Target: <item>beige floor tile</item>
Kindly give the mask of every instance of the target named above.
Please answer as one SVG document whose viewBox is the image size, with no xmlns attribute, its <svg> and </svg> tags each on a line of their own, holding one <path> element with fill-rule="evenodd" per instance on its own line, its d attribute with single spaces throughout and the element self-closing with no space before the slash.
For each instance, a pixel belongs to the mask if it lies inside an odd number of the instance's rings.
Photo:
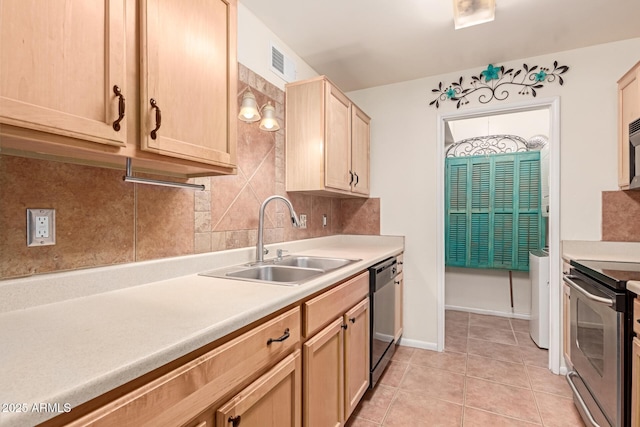
<svg viewBox="0 0 640 427">
<path fill-rule="evenodd" d="M 470 313 L 466 312 L 459 311 L 453 310 L 446 310 L 445 313 L 445 321 L 455 320 L 456 321 L 468 321 Z"/>
<path fill-rule="evenodd" d="M 349 419 L 347 423 L 344 425 L 347 427 L 379 427 L 380 425 L 381 424 L 374 423 L 368 420 L 357 417 L 356 417 L 352 415 Z"/>
<path fill-rule="evenodd" d="M 405 362 L 409 362 L 409 359 L 410 361 L 412 355 L 416 349 L 412 347 L 397 345 L 395 349 L 394 356 L 393 354 L 392 360 L 396 361 Z"/>
<path fill-rule="evenodd" d="M 459 404 L 463 404 L 464 384 L 464 377 L 463 375 L 443 370 L 410 364 L 399 387 L 400 390 L 414 394 L 448 401 L 454 403 Z"/>
<path fill-rule="evenodd" d="M 524 365 L 520 363 L 514 363 L 472 355 L 468 355 L 467 370 L 466 376 L 470 377 L 474 377 L 509 385 L 526 388 L 530 388 L 529 379 Z"/>
<path fill-rule="evenodd" d="M 451 335 L 445 334 L 445 351 L 450 351 L 463 353 L 467 353 L 467 337 L 460 335 Z"/>
<path fill-rule="evenodd" d="M 560 395 L 568 398 L 572 398 L 572 392 L 566 380 L 565 376 L 553 374 L 549 369 L 535 366 L 526 366 L 531 384 L 532 390 L 553 394 Z"/>
<path fill-rule="evenodd" d="M 522 357 L 523 362 L 528 365 L 536 366 L 546 368 L 548 367 L 548 362 L 549 358 L 548 354 L 548 350 L 541 349 L 528 347 L 519 347 L 520 353 Z"/>
<path fill-rule="evenodd" d="M 506 330 L 476 326 L 471 325 L 469 329 L 469 338 L 481 339 L 498 343 L 514 345 L 518 344 L 517 343 L 514 334 L 512 330 Z"/>
<path fill-rule="evenodd" d="M 540 423 L 540 419 L 532 391 L 528 389 L 520 388 L 491 382 L 476 378 L 466 377 L 465 406 L 483 410 L 501 415 L 535 423 Z"/>
<path fill-rule="evenodd" d="M 495 343 L 483 340 L 471 339 L 468 339 L 468 353 L 504 361 L 516 363 L 522 363 L 522 359 L 521 348 L 513 345 L 510 345 Z"/>
<path fill-rule="evenodd" d="M 511 325 L 513 330 L 517 332 L 529 333 L 529 327 L 530 329 L 529 320 L 521 319 L 512 319 L 514 318 L 510 319 Z"/>
<path fill-rule="evenodd" d="M 507 330 L 511 330 L 511 324 L 508 318 L 488 315 L 484 315 L 471 313 L 469 322 L 470 326 L 477 326 L 489 328 L 503 329 Z"/>
<path fill-rule="evenodd" d="M 387 366 L 378 383 L 393 387 L 398 387 L 407 369 L 408 365 L 407 363 L 391 360 Z"/>
<path fill-rule="evenodd" d="M 445 335 L 467 336 L 469 328 L 468 322 L 464 322 L 446 321 L 445 328 Z"/>
<path fill-rule="evenodd" d="M 382 423 L 387 412 L 396 393 L 397 389 L 392 387 L 388 387 L 382 384 L 377 384 L 375 388 L 366 392 L 359 404 L 352 414 L 351 419 L 356 417 L 379 424 Z"/>
<path fill-rule="evenodd" d="M 514 332 L 514 333 L 516 337 L 518 346 L 525 347 L 533 348 L 536 349 L 540 349 L 533 340 L 528 332 Z"/>
<path fill-rule="evenodd" d="M 543 423 L 545 427 L 581 427 L 585 426 L 576 408 L 572 399 L 562 398 L 555 395 L 537 392 L 534 392 Z"/>
<path fill-rule="evenodd" d="M 453 403 L 447 402 L 426 396 L 412 394 L 401 391 L 399 391 L 390 408 L 384 423 L 384 427 L 434 427 L 438 426 L 447 427 L 457 427 L 461 425 L 462 413 L 462 406 Z"/>
<path fill-rule="evenodd" d="M 466 407 L 464 410 L 463 427 L 524 427 L 528 426 L 531 427 L 541 425 L 539 424 L 531 423 L 516 419 L 507 417 L 472 408 Z"/>
<path fill-rule="evenodd" d="M 439 352 L 421 349 L 416 349 L 411 358 L 410 363 L 412 364 L 447 370 L 463 374 L 465 373 L 466 363 L 466 356 L 464 353 L 448 352 Z"/>
</svg>

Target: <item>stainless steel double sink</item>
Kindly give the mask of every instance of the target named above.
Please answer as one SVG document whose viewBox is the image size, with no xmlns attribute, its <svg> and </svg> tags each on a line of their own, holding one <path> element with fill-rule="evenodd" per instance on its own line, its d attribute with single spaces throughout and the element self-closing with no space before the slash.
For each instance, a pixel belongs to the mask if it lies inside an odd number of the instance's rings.
<svg viewBox="0 0 640 427">
<path fill-rule="evenodd" d="M 268 260 L 257 264 L 246 264 L 223 268 L 199 274 L 205 276 L 274 284 L 289 286 L 295 286 L 330 272 L 359 261 L 361 259 L 353 259 L 307 256 L 290 255 L 279 259 Z"/>
</svg>

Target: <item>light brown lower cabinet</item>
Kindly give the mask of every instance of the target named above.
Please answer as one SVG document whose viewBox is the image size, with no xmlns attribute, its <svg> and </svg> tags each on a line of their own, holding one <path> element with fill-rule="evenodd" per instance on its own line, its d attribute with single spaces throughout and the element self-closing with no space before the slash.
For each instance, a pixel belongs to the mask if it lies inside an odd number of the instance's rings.
<svg viewBox="0 0 640 427">
<path fill-rule="evenodd" d="M 296 352 L 290 355 L 216 411 L 216 427 L 299 427 L 301 423 L 301 359 L 300 350 L 296 350 Z"/>
<path fill-rule="evenodd" d="M 366 272 L 323 294 L 303 304 L 307 328 L 306 335 L 316 330 L 317 325 L 329 323 L 322 329 L 309 338 L 303 345 L 303 423 L 304 427 L 339 427 L 344 425 L 369 386 L 369 339 L 370 335 L 368 286 L 369 276 Z M 348 307 L 346 311 L 338 312 L 342 307 Z"/>
</svg>

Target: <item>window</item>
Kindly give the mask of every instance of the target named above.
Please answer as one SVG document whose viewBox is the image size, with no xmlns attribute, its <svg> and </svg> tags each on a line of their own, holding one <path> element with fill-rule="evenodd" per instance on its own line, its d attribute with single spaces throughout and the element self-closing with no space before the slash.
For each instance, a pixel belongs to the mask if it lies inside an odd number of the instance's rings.
<svg viewBox="0 0 640 427">
<path fill-rule="evenodd" d="M 541 213 L 540 169 L 540 152 L 533 151 L 486 156 L 448 157 L 446 161 L 445 204 L 445 262 L 447 266 L 482 268 L 491 268 L 529 271 L 529 251 L 543 247 L 545 231 Z"/>
</svg>

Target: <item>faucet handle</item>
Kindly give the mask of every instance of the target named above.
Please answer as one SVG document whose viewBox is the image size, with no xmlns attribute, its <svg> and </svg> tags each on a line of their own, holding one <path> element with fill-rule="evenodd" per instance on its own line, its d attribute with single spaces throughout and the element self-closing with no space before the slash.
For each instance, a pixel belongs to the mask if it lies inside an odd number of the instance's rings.
<svg viewBox="0 0 640 427">
<path fill-rule="evenodd" d="M 269 253 L 269 249 L 267 248 L 263 248 L 263 252 L 265 255 Z"/>
<path fill-rule="evenodd" d="M 288 253 L 290 252 L 288 250 L 278 249 L 277 250 L 277 259 L 280 260 L 283 258 L 283 254 Z"/>
</svg>

